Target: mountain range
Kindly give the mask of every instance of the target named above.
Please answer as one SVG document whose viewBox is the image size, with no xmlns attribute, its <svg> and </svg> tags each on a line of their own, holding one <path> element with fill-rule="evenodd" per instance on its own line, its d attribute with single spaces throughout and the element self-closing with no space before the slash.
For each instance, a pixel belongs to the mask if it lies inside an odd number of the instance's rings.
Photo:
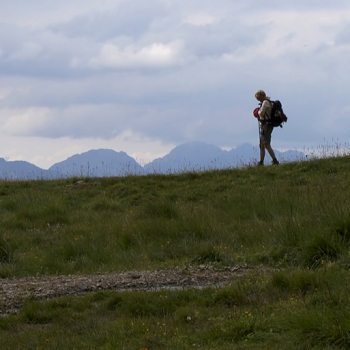
<svg viewBox="0 0 350 350">
<path fill-rule="evenodd" d="M 0 179 L 11 180 L 23 180 L 54 179 L 76 177 L 107 177 L 133 175 L 160 174 L 164 174 L 179 173 L 189 171 L 199 171 L 241 167 L 254 164 L 259 157 L 259 149 L 249 144 L 244 144 L 232 149 L 229 151 L 224 150 L 214 145 L 196 141 L 183 144 L 176 147 L 168 154 L 162 158 L 158 158 L 147 164 L 142 166 L 124 152 L 117 152 L 113 150 L 107 149 L 90 150 L 81 154 L 76 154 L 61 162 L 54 164 L 47 170 L 42 169 L 26 161 L 10 161 L 0 158 Z M 277 158 L 282 162 L 287 162 L 305 159 L 304 153 L 293 150 L 282 152 L 275 150 Z"/>
</svg>

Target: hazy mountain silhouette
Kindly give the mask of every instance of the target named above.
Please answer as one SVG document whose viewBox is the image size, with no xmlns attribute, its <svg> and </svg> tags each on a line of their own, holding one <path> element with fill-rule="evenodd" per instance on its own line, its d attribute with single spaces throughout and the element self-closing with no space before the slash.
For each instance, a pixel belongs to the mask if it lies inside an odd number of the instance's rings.
<svg viewBox="0 0 350 350">
<path fill-rule="evenodd" d="M 167 155 L 161 158 L 156 159 L 142 167 L 131 157 L 124 152 L 118 152 L 108 149 L 91 150 L 81 154 L 76 154 L 61 162 L 52 165 L 48 170 L 44 170 L 34 165 L 24 161 L 10 161 L 0 158 L 0 178 L 11 180 L 38 179 L 53 179 L 75 177 L 105 177 L 135 175 L 151 174 L 155 173 L 164 174 L 176 173 L 188 171 L 198 171 L 219 169 L 239 167 L 254 164 L 259 158 L 259 149 L 249 144 L 243 144 L 229 151 L 221 149 L 214 145 L 201 142 L 189 142 L 176 147 Z M 275 151 L 278 159 L 283 162 L 305 159 L 303 152 L 289 150 L 285 152 Z M 267 154 L 267 161 L 270 159 Z"/>
<path fill-rule="evenodd" d="M 124 152 L 118 152 L 108 149 L 100 149 L 98 150 L 91 150 L 87 152 L 70 157 L 66 160 L 55 164 L 49 168 L 49 172 L 56 178 L 77 177 L 103 177 L 114 176 L 137 175 L 143 174 L 143 168 L 131 157 Z"/>
<path fill-rule="evenodd" d="M 13 180 L 38 179 L 46 178 L 47 174 L 47 171 L 40 168 L 28 162 L 24 161 L 7 161 L 3 158 L 0 158 L 0 179 Z"/>
<path fill-rule="evenodd" d="M 202 142 L 189 142 L 176 147 L 167 155 L 162 158 L 156 159 L 144 166 L 145 173 L 177 173 L 187 171 L 197 171 L 240 167 L 255 164 L 259 158 L 259 148 L 248 144 L 241 145 L 229 151 L 223 150 L 216 146 Z M 284 162 L 300 160 L 305 157 L 303 153 L 298 151 L 292 151 L 280 152 L 276 150 L 276 157 Z M 269 160 L 268 154 L 265 160 Z"/>
<path fill-rule="evenodd" d="M 189 142 L 176 147 L 167 155 L 162 158 L 158 158 L 147 164 L 144 167 L 146 173 L 175 173 L 187 171 L 196 171 L 204 169 L 208 170 L 210 169 L 219 168 L 219 160 L 222 159 L 227 151 L 224 151 L 217 146 L 201 142 Z"/>
<path fill-rule="evenodd" d="M 239 146 L 229 151 L 231 161 L 234 160 L 235 167 L 247 165 L 253 165 L 259 160 L 260 156 L 260 152 L 259 147 L 255 147 L 247 143 Z M 276 150 L 274 150 L 277 159 L 281 162 L 288 162 L 300 160 L 306 159 L 304 153 L 299 151 L 294 150 L 290 150 L 283 152 Z M 266 151 L 265 163 L 268 164 L 271 159 Z"/>
</svg>

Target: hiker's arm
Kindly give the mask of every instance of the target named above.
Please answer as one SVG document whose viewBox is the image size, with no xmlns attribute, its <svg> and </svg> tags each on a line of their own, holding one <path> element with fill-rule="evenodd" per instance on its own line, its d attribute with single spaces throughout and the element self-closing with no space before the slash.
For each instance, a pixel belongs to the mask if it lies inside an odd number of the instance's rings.
<svg viewBox="0 0 350 350">
<path fill-rule="evenodd" d="M 258 115 L 259 113 L 259 119 L 260 119 L 264 120 L 266 115 L 268 105 L 267 107 L 267 102 L 265 99 L 262 104 L 260 109 L 259 110 Z"/>
</svg>

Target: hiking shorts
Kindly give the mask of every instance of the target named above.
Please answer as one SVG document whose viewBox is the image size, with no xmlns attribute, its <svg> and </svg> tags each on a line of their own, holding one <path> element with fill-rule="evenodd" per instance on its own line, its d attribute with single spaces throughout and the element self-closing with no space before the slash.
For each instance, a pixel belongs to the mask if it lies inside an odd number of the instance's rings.
<svg viewBox="0 0 350 350">
<path fill-rule="evenodd" d="M 266 124 L 260 126 L 260 144 L 270 144 L 271 142 L 271 135 L 273 130 L 273 126 Z"/>
</svg>

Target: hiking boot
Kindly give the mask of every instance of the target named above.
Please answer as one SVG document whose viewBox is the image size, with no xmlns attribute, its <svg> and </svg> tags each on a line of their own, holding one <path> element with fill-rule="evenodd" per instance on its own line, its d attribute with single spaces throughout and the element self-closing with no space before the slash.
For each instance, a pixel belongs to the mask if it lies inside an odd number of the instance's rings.
<svg viewBox="0 0 350 350">
<path fill-rule="evenodd" d="M 274 165 L 278 165 L 279 163 L 279 162 L 276 158 L 272 160 L 272 164 Z"/>
<path fill-rule="evenodd" d="M 264 164 L 264 162 L 262 161 L 260 161 L 256 164 L 259 166 L 263 166 Z"/>
</svg>

